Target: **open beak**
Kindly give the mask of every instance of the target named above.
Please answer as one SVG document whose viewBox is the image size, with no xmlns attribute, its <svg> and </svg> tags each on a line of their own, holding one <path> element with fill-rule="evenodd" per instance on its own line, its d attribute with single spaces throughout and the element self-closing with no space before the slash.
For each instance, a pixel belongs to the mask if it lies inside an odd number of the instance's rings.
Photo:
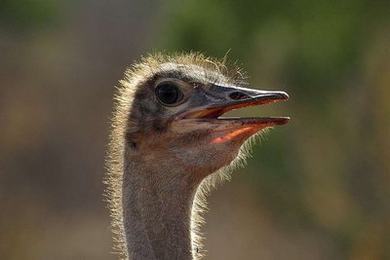
<svg viewBox="0 0 390 260">
<path fill-rule="evenodd" d="M 250 106 L 263 105 L 281 101 L 285 101 L 289 98 L 288 94 L 282 91 L 267 91 L 236 87 L 218 87 L 218 93 L 222 98 L 217 102 L 212 102 L 206 105 L 192 109 L 180 115 L 181 119 L 217 120 L 230 121 L 231 123 L 235 122 L 236 126 L 238 122 L 242 127 L 240 128 L 250 127 L 256 130 L 259 130 L 268 127 L 285 124 L 289 121 L 289 117 L 257 117 L 253 118 L 231 117 L 220 117 L 225 113 L 232 110 Z"/>
</svg>

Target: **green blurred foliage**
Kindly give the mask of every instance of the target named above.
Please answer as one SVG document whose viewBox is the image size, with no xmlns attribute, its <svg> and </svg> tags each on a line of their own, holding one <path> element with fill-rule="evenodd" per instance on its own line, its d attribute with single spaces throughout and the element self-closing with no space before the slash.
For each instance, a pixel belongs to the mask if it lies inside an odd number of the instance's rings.
<svg viewBox="0 0 390 260">
<path fill-rule="evenodd" d="M 253 55 L 258 52 L 277 51 L 275 50 L 259 49 L 259 47 L 278 48 L 283 52 L 288 52 L 285 62 L 285 66 L 294 70 L 288 71 L 289 81 L 301 86 L 300 91 L 305 91 L 305 95 L 310 95 L 310 100 L 314 102 L 321 96 L 319 91 L 337 91 L 336 81 L 356 64 L 356 59 L 361 49 L 365 46 L 372 36 L 372 30 L 377 24 L 387 20 L 390 7 L 390 1 L 374 1 L 360 0 L 338 1 L 324 1 L 290 0 L 281 2 L 275 1 L 254 1 L 250 0 L 236 1 L 232 0 L 220 1 L 193 1 L 172 1 L 167 10 L 169 10 L 167 31 L 164 35 L 165 46 L 172 50 L 182 49 L 203 51 L 213 56 L 222 56 L 229 50 L 244 63 L 253 62 Z M 312 88 L 313 84 L 317 86 L 321 84 L 322 88 Z M 272 47 L 266 43 L 272 43 L 277 45 Z"/>
<path fill-rule="evenodd" d="M 59 12 L 59 2 L 52 0 L 2 0 L 0 3 L 0 24 L 7 29 L 13 31 L 18 31 L 22 30 L 24 31 L 33 29 L 37 27 L 47 26 L 54 22 L 58 18 Z"/>
</svg>

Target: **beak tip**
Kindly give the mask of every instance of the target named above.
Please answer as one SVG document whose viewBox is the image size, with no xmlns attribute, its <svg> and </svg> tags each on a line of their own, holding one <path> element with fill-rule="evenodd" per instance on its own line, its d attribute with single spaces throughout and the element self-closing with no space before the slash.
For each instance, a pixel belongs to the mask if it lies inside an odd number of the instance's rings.
<svg viewBox="0 0 390 260">
<path fill-rule="evenodd" d="M 290 117 L 281 117 L 279 121 L 276 123 L 279 125 L 283 125 L 288 123 L 290 119 Z"/>
<path fill-rule="evenodd" d="M 282 100 L 288 100 L 289 99 L 289 95 L 285 92 L 284 91 L 280 91 L 278 94 Z"/>
</svg>

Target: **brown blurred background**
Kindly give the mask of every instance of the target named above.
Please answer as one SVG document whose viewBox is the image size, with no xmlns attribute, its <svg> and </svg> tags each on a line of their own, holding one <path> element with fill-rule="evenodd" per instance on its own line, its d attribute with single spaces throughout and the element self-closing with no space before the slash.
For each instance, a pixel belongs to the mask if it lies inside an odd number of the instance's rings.
<svg viewBox="0 0 390 260">
<path fill-rule="evenodd" d="M 255 1 L 243 0 L 210 1 L 206 0 L 171 1 L 106 1 L 2 0 L 0 7 L 0 259 L 113 259 L 108 215 L 103 198 L 104 159 L 114 87 L 128 65 L 145 53 L 158 50 L 176 51 L 193 50 L 220 57 L 230 50 L 229 57 L 247 69 L 252 85 L 264 89 L 284 89 L 292 96 L 289 102 L 260 109 L 247 109 L 244 114 L 290 115 L 293 119 L 287 126 L 273 129 L 255 150 L 246 168 L 236 171 L 233 180 L 212 193 L 209 199 L 211 209 L 206 216 L 205 236 L 209 259 L 373 259 L 390 259 L 390 1 L 347 0 L 343 1 L 318 0 Z"/>
</svg>

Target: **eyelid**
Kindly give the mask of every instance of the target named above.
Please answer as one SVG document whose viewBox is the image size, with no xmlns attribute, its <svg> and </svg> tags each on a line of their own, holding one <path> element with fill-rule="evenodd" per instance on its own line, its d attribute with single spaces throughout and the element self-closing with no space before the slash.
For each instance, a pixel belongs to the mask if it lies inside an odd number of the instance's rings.
<svg viewBox="0 0 390 260">
<path fill-rule="evenodd" d="M 166 82 L 171 82 L 177 85 L 177 86 L 185 88 L 186 87 L 190 85 L 186 82 L 182 80 L 174 78 L 164 78 L 166 79 L 161 79 L 157 81 L 156 80 L 155 87 L 155 88 L 159 85 Z"/>
<path fill-rule="evenodd" d="M 172 82 L 178 86 L 180 87 L 180 89 L 184 92 L 182 93 L 187 92 L 193 88 L 194 86 L 195 85 L 191 82 L 187 82 L 179 79 L 173 78 L 164 78 L 166 79 L 161 79 L 157 81 L 156 80 L 155 87 L 156 87 L 162 83 L 165 82 Z"/>
</svg>

